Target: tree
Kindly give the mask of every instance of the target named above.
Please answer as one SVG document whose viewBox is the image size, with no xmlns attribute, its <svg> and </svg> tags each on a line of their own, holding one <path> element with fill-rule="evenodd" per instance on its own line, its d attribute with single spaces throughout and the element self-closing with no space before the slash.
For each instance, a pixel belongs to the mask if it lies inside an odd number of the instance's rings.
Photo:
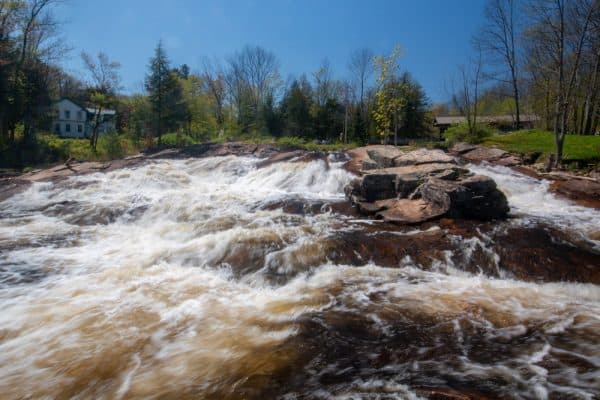
<svg viewBox="0 0 600 400">
<path fill-rule="evenodd" d="M 367 48 L 362 48 L 357 50 L 351 54 L 350 59 L 348 64 L 348 68 L 352 78 L 354 93 L 354 97 L 358 99 L 358 106 L 354 108 L 353 117 L 353 127 L 354 137 L 363 142 L 368 141 L 368 130 L 369 122 L 368 120 L 369 114 L 365 97 L 368 87 L 368 83 L 372 76 L 374 70 L 373 65 L 374 56 L 372 51 Z"/>
<path fill-rule="evenodd" d="M 397 44 L 388 57 L 382 56 L 375 57 L 374 62 L 375 68 L 378 73 L 377 78 L 376 104 L 372 114 L 377 126 L 379 134 L 384 142 L 387 143 L 387 139 L 393 128 L 394 134 L 394 144 L 397 145 L 398 130 L 400 122 L 400 110 L 406 103 L 404 98 L 402 97 L 403 91 L 402 83 L 398 80 L 397 75 L 399 70 L 398 59 L 400 55 L 400 48 Z"/>
<path fill-rule="evenodd" d="M 482 74 L 482 64 L 481 49 L 479 48 L 477 59 L 471 60 L 470 65 L 462 65 L 459 67 L 460 83 L 461 87 L 457 91 L 455 88 L 452 100 L 453 104 L 458 110 L 460 114 L 465 116 L 470 135 L 475 135 L 477 130 L 478 107 Z"/>
<path fill-rule="evenodd" d="M 15 128 L 19 122 L 23 122 L 25 142 L 29 140 L 33 134 L 33 124 L 44 116 L 44 109 L 49 105 L 49 79 L 50 71 L 49 62 L 62 53 L 63 47 L 59 42 L 52 40 L 56 37 L 58 24 L 50 10 L 59 0 L 38 0 L 16 1 L 2 0 L 0 4 L 0 89 L 0 140 L 4 143 L 15 144 Z"/>
<path fill-rule="evenodd" d="M 517 25 L 515 19 L 515 4 L 516 0 L 488 0 L 485 10 L 485 15 L 486 23 L 479 39 L 479 44 L 491 54 L 493 63 L 496 66 L 498 61 L 503 64 L 508 73 L 509 78 L 504 82 L 510 82 L 512 89 L 512 96 L 514 101 L 515 117 L 515 125 L 517 129 L 520 127 L 520 111 L 519 68 L 518 54 L 516 48 Z"/>
<path fill-rule="evenodd" d="M 92 133 L 90 137 L 90 145 L 95 152 L 96 149 L 100 127 L 104 121 L 103 111 L 112 105 L 115 101 L 117 93 L 120 88 L 120 77 L 118 71 L 120 67 L 119 63 L 115 61 L 111 61 L 105 53 L 99 52 L 95 60 L 90 54 L 83 52 L 81 55 L 85 67 L 90 75 L 91 81 L 91 94 L 90 99 L 94 107 L 94 115 L 92 121 Z"/>
<path fill-rule="evenodd" d="M 148 92 L 150 103 L 155 116 L 155 131 L 158 138 L 158 145 L 160 146 L 162 142 L 162 135 L 166 128 L 173 128 L 181 110 L 180 104 L 182 93 L 175 73 L 171 70 L 169 60 L 160 40 L 155 50 L 154 57 L 150 60 L 149 73 L 146 77 L 145 83 L 145 87 Z"/>
<path fill-rule="evenodd" d="M 258 128 L 261 121 L 259 113 L 266 98 L 270 95 L 274 95 L 281 84 L 279 73 L 279 64 L 274 54 L 258 46 L 245 46 L 242 50 L 229 57 L 227 71 L 225 75 L 225 80 L 231 101 L 236 108 L 238 124 L 242 131 L 246 132 L 253 128 Z"/>
<path fill-rule="evenodd" d="M 574 111 L 572 95 L 575 88 L 584 49 L 590 34 L 590 29 L 594 17 L 599 10 L 600 4 L 597 0 L 573 0 L 569 1 L 561 0 L 537 0 L 532 4 L 535 27 L 529 31 L 529 38 L 538 44 L 537 48 L 541 50 L 546 57 L 541 59 L 549 59 L 551 63 L 550 68 L 554 69 L 555 95 L 555 110 L 553 131 L 556 150 L 554 157 L 554 166 L 559 168 L 562 162 L 564 141 L 568 130 L 569 114 Z"/>
<path fill-rule="evenodd" d="M 283 118 L 284 132 L 289 135 L 309 138 L 313 137 L 313 132 L 311 111 L 313 94 L 311 86 L 306 77 L 302 77 L 298 80 L 294 80 L 287 91 L 284 95 L 281 104 L 281 111 Z"/>
<path fill-rule="evenodd" d="M 213 99 L 213 108 L 218 130 L 221 132 L 225 121 L 225 116 L 224 111 L 226 92 L 225 75 L 221 67 L 214 63 L 212 63 L 208 60 L 205 60 L 203 64 L 202 80 L 205 86 L 205 89 Z"/>
</svg>

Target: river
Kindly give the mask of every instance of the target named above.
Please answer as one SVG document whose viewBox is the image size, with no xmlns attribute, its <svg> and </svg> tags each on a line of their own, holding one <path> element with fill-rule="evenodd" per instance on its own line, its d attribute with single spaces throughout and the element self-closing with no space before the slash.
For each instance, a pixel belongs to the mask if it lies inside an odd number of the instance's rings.
<svg viewBox="0 0 600 400">
<path fill-rule="evenodd" d="M 600 286 L 595 283 L 521 278 L 526 260 L 542 269 L 559 264 L 557 248 L 573 249 L 573 257 L 585 253 L 587 268 L 600 269 L 600 243 L 591 239 L 600 225 L 600 210 L 574 206 L 549 193 L 547 184 L 498 166 L 470 166 L 474 171 L 493 177 L 509 199 L 512 218 L 505 222 L 469 226 L 475 234 L 434 222 L 419 227 L 393 228 L 377 221 L 367 221 L 343 209 L 343 187 L 353 178 L 335 159 L 276 163 L 258 169 L 256 158 L 228 157 L 151 161 L 139 167 L 79 176 L 55 183 L 39 182 L 0 204 L 0 399 L 331 399 L 505 398 L 514 399 L 597 399 L 600 394 Z M 500 244 L 515 239 L 512 230 L 535 229 L 548 237 L 548 262 Z M 578 258 L 567 258 L 563 267 L 568 277 L 572 262 L 581 264 Z M 403 250 L 391 259 L 384 252 L 399 245 Z"/>
</svg>

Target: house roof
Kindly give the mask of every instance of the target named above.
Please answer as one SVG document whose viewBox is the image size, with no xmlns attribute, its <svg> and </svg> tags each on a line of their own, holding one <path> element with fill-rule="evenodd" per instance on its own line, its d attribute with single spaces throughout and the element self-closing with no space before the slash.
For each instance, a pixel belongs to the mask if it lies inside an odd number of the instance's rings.
<svg viewBox="0 0 600 400">
<path fill-rule="evenodd" d="M 478 116 L 478 121 L 481 122 L 491 123 L 508 122 L 513 122 L 517 118 L 513 115 L 507 114 L 509 115 L 498 115 Z M 439 116 L 435 118 L 435 125 L 451 125 L 466 122 L 466 116 Z M 540 117 L 534 114 L 524 114 L 520 115 L 520 122 L 530 122 L 539 121 Z"/>
<path fill-rule="evenodd" d="M 103 115 L 115 115 L 116 113 L 116 111 L 112 109 L 102 109 L 100 114 Z M 97 113 L 97 109 L 93 108 L 86 108 L 87 111 L 92 114 L 96 114 Z"/>
<path fill-rule="evenodd" d="M 88 107 L 83 107 L 82 105 L 68 97 L 63 97 L 58 100 L 54 102 L 57 103 L 66 100 L 70 102 L 78 107 L 82 110 L 92 114 L 95 114 L 97 111 L 97 109 Z M 112 109 L 104 109 L 101 111 L 101 115 L 115 115 L 116 111 Z"/>
</svg>

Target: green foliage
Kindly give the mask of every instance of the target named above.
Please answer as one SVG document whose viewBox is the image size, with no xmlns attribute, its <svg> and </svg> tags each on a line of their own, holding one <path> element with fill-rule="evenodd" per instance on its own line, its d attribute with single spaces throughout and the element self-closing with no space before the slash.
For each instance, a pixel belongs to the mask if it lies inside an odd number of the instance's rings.
<svg viewBox="0 0 600 400">
<path fill-rule="evenodd" d="M 113 131 L 99 137 L 99 146 L 108 159 L 116 159 L 124 157 L 124 149 L 117 131 Z"/>
<path fill-rule="evenodd" d="M 478 124 L 470 130 L 467 123 L 462 123 L 451 126 L 444 134 L 444 136 L 450 145 L 458 142 L 477 143 L 481 143 L 484 139 L 493 135 L 495 131 L 492 127 L 486 124 Z"/>
<path fill-rule="evenodd" d="M 162 140 L 162 144 L 167 147 L 180 147 L 194 144 L 199 142 L 190 136 L 181 133 L 171 132 L 163 135 Z"/>
<path fill-rule="evenodd" d="M 496 146 L 508 151 L 524 154 L 535 152 L 542 152 L 545 156 L 555 152 L 555 146 L 553 133 L 546 131 L 536 129 L 532 130 L 522 130 L 511 133 L 492 136 L 485 139 L 482 144 Z M 582 161 L 596 163 L 600 163 L 600 137 L 588 135 L 566 135 L 563 149 L 564 155 L 564 160 L 566 163 L 578 161 Z"/>
</svg>

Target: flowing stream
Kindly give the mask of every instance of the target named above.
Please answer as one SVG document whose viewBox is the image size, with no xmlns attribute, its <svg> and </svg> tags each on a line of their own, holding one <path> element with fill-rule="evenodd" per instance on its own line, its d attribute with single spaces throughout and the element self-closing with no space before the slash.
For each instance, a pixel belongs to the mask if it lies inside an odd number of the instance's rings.
<svg viewBox="0 0 600 400">
<path fill-rule="evenodd" d="M 336 211 L 351 176 L 334 159 L 277 163 L 259 169 L 255 158 L 231 157 L 153 161 L 139 167 L 76 177 L 56 183 L 37 183 L 0 204 L 0 399 L 272 399 L 418 399 L 437 395 L 443 398 L 596 399 L 600 396 L 600 286 L 590 283 L 520 280 L 502 268 L 502 260 L 483 231 L 479 238 L 448 231 L 444 236 L 457 245 L 455 250 L 408 251 L 396 265 L 380 262 L 357 246 L 343 247 L 353 237 L 369 248 L 368 238 L 385 225 Z M 514 217 L 487 230 L 543 225 L 578 238 L 592 258 L 600 263 L 599 243 L 591 239 L 600 225 L 600 211 L 574 206 L 549 194 L 547 184 L 500 167 L 470 166 L 474 171 L 494 177 L 509 199 Z M 434 224 L 392 232 L 384 245 L 421 241 L 448 228 Z M 466 263 L 479 263 L 468 246 L 482 250 L 497 273 L 465 267 Z M 418 259 L 431 260 L 425 268 Z"/>
</svg>

